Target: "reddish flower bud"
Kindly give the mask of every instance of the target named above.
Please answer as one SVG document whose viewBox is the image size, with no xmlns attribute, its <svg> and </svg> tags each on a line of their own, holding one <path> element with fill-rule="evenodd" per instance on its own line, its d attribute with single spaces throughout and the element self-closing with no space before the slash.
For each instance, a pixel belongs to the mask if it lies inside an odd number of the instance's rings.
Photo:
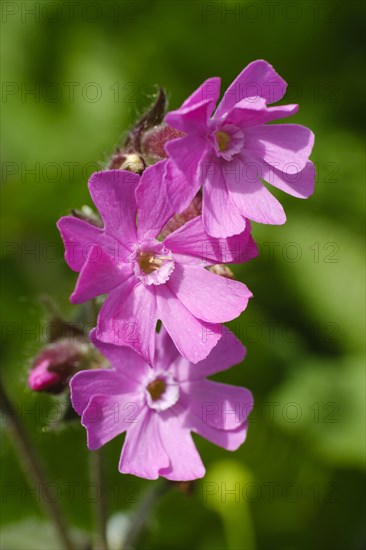
<svg viewBox="0 0 366 550">
<path fill-rule="evenodd" d="M 53 343 L 48 345 L 35 357 L 29 374 L 28 383 L 29 387 L 34 391 L 42 391 L 57 394 L 61 392 L 67 385 L 70 377 L 83 367 L 89 351 L 89 345 L 79 341 L 70 341 L 67 339 L 61 339 Z"/>
<path fill-rule="evenodd" d="M 165 150 L 165 143 L 183 136 L 184 134 L 178 130 L 176 130 L 166 125 L 161 125 L 146 131 L 143 135 L 141 142 L 141 149 L 146 158 L 153 162 L 160 160 L 168 156 Z"/>
</svg>

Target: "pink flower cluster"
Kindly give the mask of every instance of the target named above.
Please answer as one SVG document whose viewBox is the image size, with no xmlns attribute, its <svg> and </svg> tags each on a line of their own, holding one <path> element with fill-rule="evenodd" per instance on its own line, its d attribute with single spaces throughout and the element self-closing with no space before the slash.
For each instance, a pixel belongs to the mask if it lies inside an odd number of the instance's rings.
<svg viewBox="0 0 366 550">
<path fill-rule="evenodd" d="M 245 353 L 244 347 L 222 324 L 235 318 L 244 311 L 252 294 L 244 284 L 215 273 L 211 265 L 248 262 L 258 254 L 252 235 L 250 221 L 280 225 L 286 220 L 283 208 L 262 183 L 261 178 L 295 197 L 306 198 L 312 193 L 314 185 L 314 166 L 308 159 L 314 142 L 311 131 L 299 125 L 270 125 L 266 123 L 296 113 L 297 105 L 268 107 L 283 97 L 287 85 L 267 62 L 258 60 L 247 67 L 227 90 L 215 111 L 221 85 L 218 78 L 209 79 L 190 96 L 179 109 L 166 114 L 166 124 L 175 130 L 165 146 L 167 158 L 147 167 L 141 175 L 120 169 L 97 172 L 89 179 L 89 191 L 102 219 L 102 226 L 73 216 L 62 217 L 57 224 L 65 243 L 67 264 L 80 275 L 70 301 L 81 304 L 98 296 L 105 297 L 95 327 L 90 336 L 93 344 L 110 363 L 111 367 L 78 372 L 71 380 L 71 400 L 87 431 L 89 449 L 95 449 L 125 431 L 126 437 L 119 465 L 119 471 L 151 479 L 161 476 L 174 480 L 189 480 L 202 477 L 205 471 L 190 434 L 194 432 L 229 450 L 234 450 L 245 440 L 249 413 L 253 403 L 251 393 L 245 389 L 209 381 L 206 377 L 241 362 Z M 198 193 L 202 193 L 202 212 L 181 225 L 172 223 L 172 219 L 187 209 Z M 156 332 L 158 320 L 163 326 Z M 166 227 L 177 227 L 171 233 Z"/>
</svg>

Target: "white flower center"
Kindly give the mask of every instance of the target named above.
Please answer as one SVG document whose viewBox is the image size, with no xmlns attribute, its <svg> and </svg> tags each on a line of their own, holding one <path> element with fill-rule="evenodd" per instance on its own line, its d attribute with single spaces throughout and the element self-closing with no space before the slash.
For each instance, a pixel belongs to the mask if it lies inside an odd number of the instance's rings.
<svg viewBox="0 0 366 550">
<path fill-rule="evenodd" d="M 150 243 L 142 243 L 135 257 L 135 262 L 134 273 L 145 286 L 154 285 L 159 285 L 168 281 L 170 276 L 174 269 L 174 260 L 171 251 L 162 244 L 158 242 L 154 242 Z"/>
<path fill-rule="evenodd" d="M 154 370 L 146 381 L 145 393 L 147 404 L 150 408 L 160 412 L 168 409 L 177 403 L 179 396 L 179 385 L 170 373 L 164 372 L 156 373 Z"/>
<path fill-rule="evenodd" d="M 238 127 L 232 124 L 224 124 L 216 130 L 212 135 L 214 148 L 217 156 L 225 159 L 226 160 L 232 160 L 232 157 L 243 149 L 244 143 L 244 134 L 242 130 Z"/>
</svg>

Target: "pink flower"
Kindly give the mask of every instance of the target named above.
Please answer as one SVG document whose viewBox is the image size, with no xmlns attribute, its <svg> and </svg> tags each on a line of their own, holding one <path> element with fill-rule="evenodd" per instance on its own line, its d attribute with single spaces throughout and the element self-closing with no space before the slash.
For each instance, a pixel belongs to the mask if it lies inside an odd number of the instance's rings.
<svg viewBox="0 0 366 550">
<path fill-rule="evenodd" d="M 166 331 L 162 329 L 157 336 L 157 352 L 152 370 L 141 357 L 127 347 L 121 347 L 103 343 L 95 339 L 95 330 L 91 334 L 91 339 L 102 354 L 106 356 L 114 368 L 84 371 L 77 373 L 70 382 L 72 404 L 87 431 L 88 446 L 91 451 L 97 449 L 123 432 L 127 432 L 119 464 L 119 471 L 149 479 L 157 479 L 160 475 L 170 480 L 183 481 L 204 477 L 205 469 L 191 437 L 191 431 L 228 450 L 234 451 L 244 442 L 247 432 L 247 417 L 253 406 L 253 399 L 250 390 L 207 380 L 206 377 L 241 362 L 245 354 L 245 348 L 228 330 L 209 356 L 197 365 L 193 365 L 181 357 Z"/>
<path fill-rule="evenodd" d="M 232 320 L 244 310 L 252 294 L 244 284 L 210 273 L 205 267 L 215 263 L 246 261 L 256 256 L 257 249 L 251 236 L 249 226 L 238 236 L 220 240 L 210 237 L 203 228 L 201 217 L 193 219 L 160 241 L 157 236 L 175 211 L 167 197 L 164 174 L 167 161 L 162 161 L 147 169 L 141 177 L 128 171 L 116 170 L 95 173 L 89 181 L 89 190 L 104 222 L 104 229 L 73 217 L 62 217 L 57 224 L 66 246 L 66 261 L 71 268 L 80 273 L 71 301 L 78 304 L 104 294 L 108 295 L 99 313 L 96 335 L 102 342 L 130 346 L 143 356 L 149 364 L 153 364 L 156 323 L 160 319 L 182 355 L 195 364 L 205 358 L 221 337 L 221 323 Z"/>
<path fill-rule="evenodd" d="M 269 125 L 265 123 L 295 114 L 299 108 L 296 104 L 272 107 L 266 105 L 278 101 L 284 96 L 287 84 L 266 61 L 258 60 L 248 65 L 226 91 L 216 110 L 213 114 L 220 92 L 220 78 L 212 78 L 205 81 L 178 109 L 167 114 L 166 119 L 167 124 L 187 135 L 166 143 L 166 150 L 171 160 L 169 184 L 169 194 L 176 207 L 185 208 L 202 184 L 203 190 L 203 222 L 206 230 L 211 236 L 224 237 L 240 233 L 244 230 L 247 218 L 260 223 L 281 224 L 287 220 L 282 206 L 261 182 L 261 178 L 289 194 L 301 198 L 307 198 L 313 193 L 315 174 L 313 163 L 308 160 L 314 141 L 313 133 L 305 127 L 295 124 Z"/>
</svg>

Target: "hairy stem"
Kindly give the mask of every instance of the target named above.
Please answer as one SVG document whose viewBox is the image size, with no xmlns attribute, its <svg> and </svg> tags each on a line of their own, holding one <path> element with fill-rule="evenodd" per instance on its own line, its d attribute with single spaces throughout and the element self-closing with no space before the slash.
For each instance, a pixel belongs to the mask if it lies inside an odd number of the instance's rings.
<svg viewBox="0 0 366 550">
<path fill-rule="evenodd" d="M 97 535 L 96 548 L 99 550 L 108 550 L 107 533 L 107 505 L 105 493 L 103 463 L 101 450 L 97 450 L 90 453 L 90 474 L 91 478 L 96 485 L 98 489 L 99 498 L 96 500 L 94 510 L 94 518 L 96 527 Z"/>
<path fill-rule="evenodd" d="M 165 479 L 163 482 L 155 482 L 148 492 L 145 495 L 139 506 L 136 509 L 126 533 L 122 546 L 122 550 L 128 550 L 134 547 L 142 531 L 145 526 L 151 511 L 152 511 L 159 498 L 169 490 L 173 485 Z"/>
<path fill-rule="evenodd" d="M 1 406 L 9 422 L 9 425 L 20 461 L 23 465 L 25 473 L 29 475 L 29 481 L 38 485 L 41 490 L 41 494 L 47 494 L 48 485 L 44 469 L 30 440 L 27 432 L 15 408 L 9 398 L 1 380 L 0 381 L 0 390 Z M 62 544 L 65 549 L 70 550 L 74 550 L 74 546 L 70 537 L 65 519 L 56 500 L 42 499 L 42 503 L 45 511 L 51 520 Z"/>
<path fill-rule="evenodd" d="M 108 550 L 107 531 L 107 522 L 108 518 L 107 511 L 107 505 L 104 480 L 103 458 L 101 449 L 99 449 L 90 453 L 90 477 L 97 487 L 99 496 L 95 503 L 94 510 L 94 521 L 97 535 L 96 544 L 97 550 Z M 92 299 L 88 304 L 88 314 L 89 322 L 96 323 L 99 310 L 96 299 Z"/>
</svg>

